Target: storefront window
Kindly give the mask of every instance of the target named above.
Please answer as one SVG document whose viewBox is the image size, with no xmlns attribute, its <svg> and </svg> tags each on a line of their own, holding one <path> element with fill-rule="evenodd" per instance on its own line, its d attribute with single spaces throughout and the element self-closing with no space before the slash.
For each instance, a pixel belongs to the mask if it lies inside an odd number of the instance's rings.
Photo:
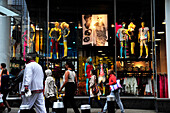
<svg viewBox="0 0 170 113">
<path fill-rule="evenodd" d="M 117 76 L 121 81 L 121 83 L 123 87 L 121 91 L 121 95 L 126 96 L 153 96 L 154 94 L 154 87 L 153 62 L 154 60 L 152 55 L 153 53 L 152 51 L 153 37 L 152 33 L 154 29 L 153 29 L 151 17 L 151 1 L 146 0 L 142 1 L 138 1 L 128 0 L 130 1 L 117 0 L 116 7 L 116 40 L 116 52 Z"/>
<path fill-rule="evenodd" d="M 75 70 L 78 77 L 78 95 L 89 95 L 91 90 L 89 87 L 89 79 L 91 75 L 91 70 L 95 70 L 95 74 L 97 78 L 96 81 L 103 95 L 105 96 L 109 94 L 109 86 L 105 86 L 109 79 L 108 70 L 112 69 L 123 87 L 120 94 L 123 96 L 155 96 L 161 97 L 158 90 L 160 90 L 158 82 L 159 76 L 166 75 L 167 70 L 162 66 L 166 63 L 165 38 L 164 34 L 159 34 L 161 30 L 165 31 L 164 26 L 159 29 L 160 23 L 155 23 L 154 16 L 154 5 L 153 0 L 144 0 L 140 1 L 134 0 L 107 0 L 103 3 L 91 1 L 91 5 L 87 4 L 84 5 L 77 1 L 77 5 L 70 2 L 66 4 L 60 1 L 50 2 L 49 9 L 49 17 L 47 14 L 46 3 L 41 5 L 46 9 L 37 8 L 33 9 L 28 1 L 27 3 L 30 8 L 30 13 L 24 4 L 21 8 L 22 15 L 19 19 L 13 17 L 14 23 L 11 27 L 11 71 L 17 68 L 19 70 L 23 68 L 26 55 L 31 52 L 36 52 L 37 54 L 36 62 L 42 65 L 44 70 L 50 68 L 53 72 L 54 77 L 56 81 L 56 84 L 59 88 L 62 84 L 62 78 L 64 74 L 66 61 L 71 60 L 75 66 Z M 164 22 L 164 17 L 160 17 L 155 19 L 162 22 Z M 11 73 L 16 76 L 18 73 Z M 165 54 L 165 57 L 161 56 L 161 54 Z M 54 2 L 57 6 L 53 7 Z"/>
</svg>

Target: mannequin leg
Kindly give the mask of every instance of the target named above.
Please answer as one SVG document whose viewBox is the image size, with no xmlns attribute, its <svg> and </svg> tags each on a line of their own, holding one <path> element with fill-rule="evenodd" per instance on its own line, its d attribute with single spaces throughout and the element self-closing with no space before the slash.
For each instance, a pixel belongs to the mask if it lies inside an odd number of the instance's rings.
<svg viewBox="0 0 170 113">
<path fill-rule="evenodd" d="M 105 85 L 103 83 L 103 95 L 105 95 Z"/>
<path fill-rule="evenodd" d="M 146 39 L 144 42 L 146 54 L 146 57 L 144 58 L 148 58 L 148 47 L 146 43 Z"/>
<path fill-rule="evenodd" d="M 121 41 L 120 44 L 120 58 L 122 58 L 123 46 L 123 41 Z"/>
<path fill-rule="evenodd" d="M 124 43 L 124 53 L 126 59 L 126 52 L 127 44 L 125 40 Z"/>
<path fill-rule="evenodd" d="M 50 54 L 52 60 L 53 50 L 54 44 L 54 40 L 52 38 L 51 40 L 52 44 L 51 49 L 51 51 Z"/>
<path fill-rule="evenodd" d="M 133 42 L 131 42 L 131 54 L 134 55 L 134 51 L 135 43 Z"/>
<path fill-rule="evenodd" d="M 142 56 L 143 50 L 143 46 L 140 46 L 140 56 Z"/>
<path fill-rule="evenodd" d="M 13 48 L 13 57 L 16 57 L 16 47 L 15 46 L 17 45 L 14 45 Z"/>
<path fill-rule="evenodd" d="M 139 58 L 141 58 L 143 53 L 143 40 L 141 40 L 140 43 L 140 54 Z"/>
<path fill-rule="evenodd" d="M 86 91 L 88 95 L 88 87 L 89 79 L 87 77 L 86 82 Z"/>
<path fill-rule="evenodd" d="M 59 45 L 59 42 L 55 41 L 56 51 L 56 56 L 58 60 L 59 58 L 59 52 L 58 54 L 59 48 L 58 49 Z"/>
<path fill-rule="evenodd" d="M 67 49 L 68 51 L 67 46 L 67 42 L 66 41 L 62 42 L 64 43 L 64 57 L 68 56 L 67 55 Z"/>
<path fill-rule="evenodd" d="M 144 58 L 148 58 L 148 46 L 145 46 L 146 52 L 146 57 Z"/>
</svg>

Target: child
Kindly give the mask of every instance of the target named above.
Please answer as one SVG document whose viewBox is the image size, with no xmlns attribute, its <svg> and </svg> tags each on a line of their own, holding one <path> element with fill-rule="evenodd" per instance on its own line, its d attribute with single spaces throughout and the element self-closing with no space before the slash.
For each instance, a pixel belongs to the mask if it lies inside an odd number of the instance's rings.
<svg viewBox="0 0 170 113">
<path fill-rule="evenodd" d="M 92 99 L 94 99 L 102 109 L 103 107 L 103 106 L 101 102 L 100 101 L 100 97 L 101 93 L 99 89 L 98 88 L 96 81 L 95 70 L 92 70 L 91 73 L 91 77 L 89 82 L 90 86 L 89 84 L 90 89 L 90 93 L 89 104 L 92 105 Z M 102 110 L 101 111 L 102 113 Z"/>
<path fill-rule="evenodd" d="M 46 108 L 47 113 L 49 113 L 49 104 L 51 104 L 56 98 L 56 93 L 57 95 L 56 90 L 57 92 L 56 87 L 56 86 L 54 78 L 52 76 L 52 71 L 50 69 L 46 69 L 48 70 L 45 70 L 45 75 L 46 73 L 47 77 L 45 81 L 45 92 L 44 92 L 46 100 L 45 98 L 45 102 Z"/>
</svg>

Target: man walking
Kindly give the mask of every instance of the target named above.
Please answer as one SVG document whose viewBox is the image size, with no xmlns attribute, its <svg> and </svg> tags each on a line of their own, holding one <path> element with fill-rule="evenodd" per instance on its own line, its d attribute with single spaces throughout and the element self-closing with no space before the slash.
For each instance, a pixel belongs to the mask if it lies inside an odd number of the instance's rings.
<svg viewBox="0 0 170 113">
<path fill-rule="evenodd" d="M 39 64 L 34 61 L 36 56 L 32 53 L 28 55 L 26 59 L 26 64 L 27 62 L 24 72 L 23 81 L 21 91 L 22 95 L 23 93 L 22 97 L 22 101 L 21 105 L 28 105 L 30 110 L 33 106 L 34 106 L 36 110 L 37 113 L 46 113 L 45 103 L 43 93 L 43 84 L 44 76 L 42 68 Z M 30 90 L 32 94 L 30 95 L 32 96 L 25 96 L 25 92 L 26 93 Z"/>
</svg>

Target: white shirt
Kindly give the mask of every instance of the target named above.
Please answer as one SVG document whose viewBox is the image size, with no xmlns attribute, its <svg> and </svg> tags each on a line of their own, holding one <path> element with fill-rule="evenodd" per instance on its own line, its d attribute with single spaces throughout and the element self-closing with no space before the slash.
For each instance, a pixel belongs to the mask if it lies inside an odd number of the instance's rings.
<svg viewBox="0 0 170 113">
<path fill-rule="evenodd" d="M 29 62 L 31 63 L 27 64 L 25 69 L 23 78 L 23 82 L 21 90 L 21 92 L 25 92 L 25 86 L 28 86 L 28 90 L 29 89 L 32 91 L 38 91 L 43 90 L 43 85 L 44 75 L 42 67 L 37 63 L 35 62 Z"/>
<path fill-rule="evenodd" d="M 143 27 L 145 28 L 139 28 L 140 38 L 140 40 L 146 40 L 148 38 L 148 34 L 149 28 L 147 27 Z"/>
</svg>

